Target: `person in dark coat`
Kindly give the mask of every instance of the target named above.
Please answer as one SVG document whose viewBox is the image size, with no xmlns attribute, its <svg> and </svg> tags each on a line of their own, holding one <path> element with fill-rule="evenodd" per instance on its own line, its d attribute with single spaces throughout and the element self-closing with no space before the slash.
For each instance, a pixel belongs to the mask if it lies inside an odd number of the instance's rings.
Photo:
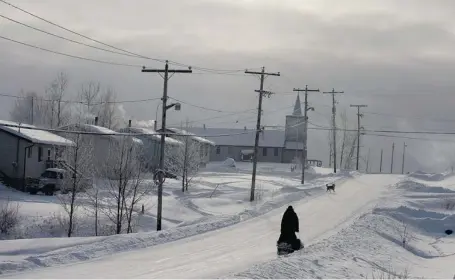
<svg viewBox="0 0 455 280">
<path fill-rule="evenodd" d="M 295 232 L 299 232 L 299 219 L 292 206 L 289 206 L 283 215 L 281 223 L 281 233 L 277 243 L 286 243 L 292 246 L 294 250 L 299 250 L 301 247 L 301 242 L 296 236 Z"/>
</svg>

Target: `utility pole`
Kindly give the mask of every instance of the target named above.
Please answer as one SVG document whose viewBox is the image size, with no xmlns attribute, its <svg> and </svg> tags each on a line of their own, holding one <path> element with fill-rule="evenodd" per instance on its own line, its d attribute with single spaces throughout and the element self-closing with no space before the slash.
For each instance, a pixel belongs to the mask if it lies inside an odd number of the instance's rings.
<svg viewBox="0 0 455 280">
<path fill-rule="evenodd" d="M 31 99 L 31 123 L 33 126 L 34 122 L 34 96 L 32 96 Z"/>
<path fill-rule="evenodd" d="M 303 91 L 305 92 L 305 96 L 304 117 L 304 133 L 303 142 L 302 163 L 302 168 L 301 183 L 303 186 L 304 182 L 304 172 L 307 160 L 307 141 L 308 123 L 308 119 L 307 112 L 310 110 L 314 111 L 314 107 L 308 107 L 308 92 L 320 92 L 319 89 L 308 89 L 308 87 L 306 84 L 305 89 L 294 88 L 293 91 L 297 91 L 298 92 Z"/>
<path fill-rule="evenodd" d="M 329 145 L 329 168 L 331 168 L 332 162 L 332 142 L 330 142 Z"/>
<path fill-rule="evenodd" d="M 357 107 L 358 126 L 357 129 L 357 151 L 356 168 L 357 172 L 359 169 L 359 165 L 360 147 L 360 128 L 361 130 L 360 122 L 360 118 L 363 117 L 363 114 L 360 114 L 360 108 L 363 108 L 368 106 L 366 105 L 350 105 L 350 107 Z"/>
<path fill-rule="evenodd" d="M 366 168 L 366 172 L 368 175 L 369 171 L 369 167 L 370 153 L 370 148 L 369 148 L 367 157 Z"/>
<path fill-rule="evenodd" d="M 402 163 L 402 174 L 404 174 L 405 157 L 405 153 L 406 149 L 407 146 L 405 142 L 403 144 L 403 148 Z"/>
<path fill-rule="evenodd" d="M 149 73 L 158 73 L 163 78 L 164 82 L 162 102 L 162 119 L 160 148 L 160 152 L 159 177 L 158 191 L 157 222 L 157 231 L 161 231 L 162 213 L 162 206 L 163 184 L 165 179 L 164 172 L 164 165 L 166 124 L 166 114 L 167 110 L 175 106 L 175 110 L 180 110 L 180 103 L 173 103 L 167 106 L 167 101 L 168 97 L 167 93 L 168 89 L 168 82 L 171 77 L 176 73 L 193 73 L 190 66 L 188 70 L 178 69 L 169 69 L 168 61 L 166 59 L 165 69 L 147 69 L 143 66 L 142 72 Z M 160 74 L 164 72 L 164 76 Z M 173 74 L 169 77 L 169 73 Z"/>
<path fill-rule="evenodd" d="M 382 173 L 382 169 L 383 155 L 383 149 L 381 149 L 380 162 L 380 173 Z"/>
<path fill-rule="evenodd" d="M 336 105 L 335 94 L 338 93 L 344 93 L 344 91 L 340 91 L 338 92 L 333 89 L 332 90 L 331 92 L 322 92 L 325 94 L 331 94 L 332 96 L 332 120 L 333 140 L 333 157 L 334 169 L 334 173 L 336 173 L 337 166 L 336 159 Z"/>
<path fill-rule="evenodd" d="M 260 80 L 260 90 L 254 90 L 259 93 L 259 94 L 257 121 L 254 150 L 253 159 L 253 165 L 252 180 L 250 197 L 250 201 L 254 201 L 255 189 L 256 174 L 258 157 L 258 151 L 259 137 L 261 130 L 261 125 L 262 105 L 263 95 L 267 95 L 269 99 L 273 92 L 264 91 L 264 82 L 266 76 L 280 76 L 280 72 L 276 73 L 265 73 L 265 67 L 262 67 L 262 72 L 255 72 L 246 70 L 245 73 L 248 74 L 260 75 L 261 79 Z"/>
<path fill-rule="evenodd" d="M 392 149 L 391 164 L 391 169 L 390 173 L 393 174 L 393 168 L 394 154 L 395 145 L 393 142 Z"/>
</svg>

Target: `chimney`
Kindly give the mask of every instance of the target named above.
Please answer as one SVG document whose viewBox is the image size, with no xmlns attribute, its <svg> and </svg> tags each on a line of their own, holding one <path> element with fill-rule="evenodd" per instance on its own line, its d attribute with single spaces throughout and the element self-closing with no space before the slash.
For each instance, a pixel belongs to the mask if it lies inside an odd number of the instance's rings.
<svg viewBox="0 0 455 280">
<path fill-rule="evenodd" d="M 206 125 L 204 123 L 203 125 L 203 129 L 205 130 L 206 129 Z"/>
<path fill-rule="evenodd" d="M 98 117 L 95 117 L 95 125 L 98 125 Z"/>
<path fill-rule="evenodd" d="M 128 125 L 128 127 L 131 127 L 132 121 L 133 120 L 129 120 Z"/>
<path fill-rule="evenodd" d="M 245 125 L 244 128 L 245 132 L 247 129 L 247 127 Z"/>
</svg>

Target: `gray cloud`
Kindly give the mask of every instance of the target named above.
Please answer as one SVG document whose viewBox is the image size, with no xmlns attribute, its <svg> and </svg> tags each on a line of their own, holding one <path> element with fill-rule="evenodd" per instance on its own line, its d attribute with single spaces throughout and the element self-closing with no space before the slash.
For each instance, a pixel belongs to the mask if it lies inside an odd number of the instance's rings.
<svg viewBox="0 0 455 280">
<path fill-rule="evenodd" d="M 297 1 L 293 0 L 207 1 L 198 0 L 136 1 L 63 1 L 51 0 L 37 1 L 13 1 L 19 6 L 70 28 L 123 48 L 153 57 L 170 59 L 199 66 L 228 69 L 239 69 L 266 66 L 268 71 L 280 71 L 283 77 L 268 77 L 265 88 L 281 93 L 264 101 L 264 124 L 282 125 L 295 100 L 292 88 L 308 85 L 326 91 L 335 88 L 347 92 L 339 97 L 339 112 L 346 110 L 355 128 L 355 112 L 349 105 L 355 103 L 369 104 L 367 111 L 403 116 L 405 118 L 366 114 L 363 120 L 364 127 L 410 130 L 454 130 L 455 122 L 429 120 L 434 119 L 455 119 L 453 109 L 454 37 L 451 11 L 455 8 L 453 1 L 381 1 L 329 0 Z M 75 60 L 46 53 L 0 40 L 0 75 L 3 79 L 0 88 L 1 93 L 16 94 L 22 89 L 42 91 L 60 70 L 67 72 L 71 80 L 71 94 L 75 96 L 82 82 L 94 80 L 113 87 L 121 100 L 149 98 L 161 96 L 162 80 L 158 75 L 140 73 L 140 69 L 116 67 Z M 233 76 L 205 74 L 175 75 L 170 82 L 169 96 L 202 106 L 230 111 L 237 111 L 256 108 L 256 90 L 260 82 L 252 76 Z M 0 35 L 59 51 L 98 59 L 157 67 L 164 67 L 160 63 L 108 54 L 52 38 L 0 19 Z M 416 160 L 409 160 L 409 169 L 423 168 L 442 169 L 452 164 L 453 143 L 406 140 L 409 144 L 409 151 Z M 254 126 L 255 114 L 241 114 L 219 117 L 228 114 L 201 110 L 184 104 L 182 111 L 169 113 L 169 123 L 176 124 L 186 120 L 215 119 L 202 121 L 209 126 Z M 370 147 L 372 168 L 378 169 L 380 148 L 386 151 L 384 162 L 389 161 L 390 148 L 393 141 L 397 143 L 397 172 L 401 163 L 399 151 L 404 140 L 365 136 L 362 153 L 366 155 Z M 310 116 L 312 123 L 328 126 L 330 118 L 330 97 L 312 94 L 309 100 L 318 110 Z M 0 13 L 43 29 L 76 39 L 81 39 L 1 4 Z M 154 119 L 157 102 L 124 104 L 128 117 L 136 119 Z M 310 156 L 320 158 L 326 162 L 328 158 L 326 132 L 310 131 Z M 0 97 L 0 118 L 7 118 L 12 100 Z M 449 137 L 432 136 L 431 139 L 454 139 Z"/>
</svg>

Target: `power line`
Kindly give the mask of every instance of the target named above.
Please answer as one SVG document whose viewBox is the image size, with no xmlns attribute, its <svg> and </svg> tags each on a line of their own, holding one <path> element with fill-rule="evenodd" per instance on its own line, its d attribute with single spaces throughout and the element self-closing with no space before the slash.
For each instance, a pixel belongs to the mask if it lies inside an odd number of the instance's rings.
<svg viewBox="0 0 455 280">
<path fill-rule="evenodd" d="M 367 136 L 371 136 L 389 138 L 405 139 L 414 140 L 425 141 L 438 142 L 442 142 L 455 143 L 455 140 L 443 139 L 437 139 L 433 138 L 433 139 L 428 138 L 410 137 L 405 136 L 389 135 L 381 134 L 369 133 L 365 133 L 362 135 Z"/>
<path fill-rule="evenodd" d="M 0 0 L 3 3 L 9 6 L 29 15 L 45 22 L 59 28 L 78 36 L 97 43 L 111 48 L 121 52 L 125 54 L 129 54 L 131 56 L 155 61 L 164 63 L 167 61 L 164 59 L 154 58 L 143 55 L 126 50 L 103 42 L 82 34 L 46 19 L 42 17 L 28 11 L 12 4 L 4 0 Z M 202 67 L 192 66 L 194 69 L 207 72 L 240 72 L 245 69 L 225 69 L 227 70 Z M 191 66 L 186 64 L 185 64 L 174 61 L 169 61 L 171 64 L 183 66 Z"/>
<path fill-rule="evenodd" d="M 193 104 L 186 101 L 184 101 L 171 97 L 167 97 L 170 99 L 172 99 L 178 102 L 194 107 L 202 109 L 209 111 L 212 111 L 222 113 L 226 112 L 227 113 L 231 113 L 236 114 L 241 112 L 243 111 L 227 111 L 216 109 L 206 107 Z M 249 111 L 253 110 L 255 109 L 251 109 Z"/>
<path fill-rule="evenodd" d="M 0 14 L 0 17 L 16 23 L 26 27 L 45 34 L 64 40 L 80 45 L 111 53 L 131 57 L 139 58 L 139 57 L 135 55 L 131 55 L 126 53 L 114 51 L 107 49 L 87 44 L 64 37 L 32 26 L 18 21 L 8 17 Z"/>
<path fill-rule="evenodd" d="M 126 50 L 122 49 L 116 47 L 102 42 L 82 34 L 64 27 L 51 21 L 32 13 L 25 10 L 6 1 L 2 0 L 0 0 L 0 2 L 4 2 L 3 3 L 23 12 L 31 16 L 41 20 L 66 31 L 84 38 L 89 40 L 103 45 L 129 54 L 137 57 L 155 60 L 160 62 L 164 62 L 164 60 L 156 59 L 149 58 Z"/>
<path fill-rule="evenodd" d="M 1 97 L 15 98 L 18 99 L 28 99 L 35 98 L 40 101 L 49 102 L 56 102 L 58 101 L 62 103 L 73 103 L 80 104 L 85 105 L 83 104 L 88 104 L 87 102 L 72 100 L 58 100 L 46 99 L 38 97 L 38 98 L 30 96 L 21 96 L 4 94 L 0 94 Z M 162 99 L 159 97 L 155 98 L 151 98 L 135 100 L 112 101 L 102 101 L 91 103 L 89 104 L 92 105 L 113 104 L 130 103 L 135 103 L 152 101 Z"/>
<path fill-rule="evenodd" d="M 60 52 L 51 50 L 41 47 L 29 44 L 12 39 L 2 36 L 0 36 L 0 38 L 9 41 L 26 46 L 44 51 L 51 53 L 60 55 L 77 59 L 105 64 L 119 66 L 131 67 L 138 68 L 143 66 L 130 64 L 125 64 L 112 62 L 100 60 L 89 58 L 73 55 Z"/>
</svg>

